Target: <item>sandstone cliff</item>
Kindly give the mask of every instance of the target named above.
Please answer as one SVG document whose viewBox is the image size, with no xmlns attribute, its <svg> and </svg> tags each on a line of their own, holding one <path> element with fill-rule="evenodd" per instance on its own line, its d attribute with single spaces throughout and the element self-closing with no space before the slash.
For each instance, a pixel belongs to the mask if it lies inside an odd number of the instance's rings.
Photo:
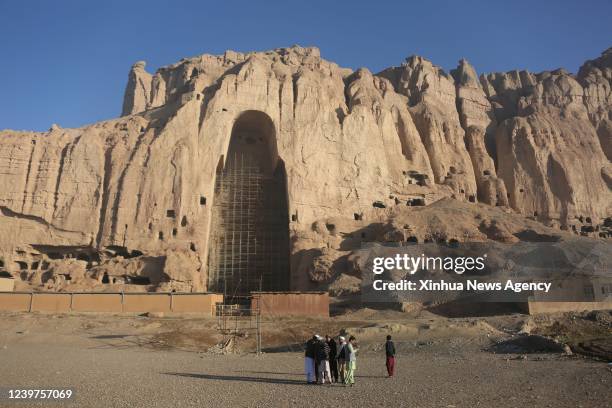
<svg viewBox="0 0 612 408">
<path fill-rule="evenodd" d="M 223 56 L 201 55 L 147 74 L 144 62 L 135 63 L 128 76 L 122 117 L 72 130 L 55 127 L 44 133 L 0 131 L 0 266 L 27 281 L 61 290 L 72 276 L 54 265 L 66 257 L 83 263 L 85 278 L 77 266 L 74 280 L 86 287 L 148 283 L 160 290 L 204 290 L 216 172 L 226 157 L 234 123 L 245 112 L 258 111 L 272 120 L 275 160 L 282 160 L 285 169 L 292 245 L 291 288 L 308 289 L 311 281 L 321 282 L 328 278 L 330 266 L 316 261 L 324 251 L 333 262 L 368 238 L 366 233 L 341 239 L 330 219 L 351 220 L 348 235 L 391 220 L 396 212 L 450 198 L 476 207 L 478 202 L 536 220 L 548 226 L 604 239 L 612 210 L 612 91 L 612 49 L 585 63 L 576 76 L 560 70 L 535 74 L 524 71 L 481 75 L 463 59 L 450 75 L 422 57 L 409 57 L 403 65 L 374 74 L 363 68 L 354 72 L 321 58 L 317 48 L 292 47 L 265 52 L 239 53 L 228 51 Z M 476 232 L 444 239 L 493 239 Z M 427 230 L 406 232 L 421 238 L 435 235 L 435 226 Z M 507 230 L 500 239 L 514 236 Z"/>
</svg>

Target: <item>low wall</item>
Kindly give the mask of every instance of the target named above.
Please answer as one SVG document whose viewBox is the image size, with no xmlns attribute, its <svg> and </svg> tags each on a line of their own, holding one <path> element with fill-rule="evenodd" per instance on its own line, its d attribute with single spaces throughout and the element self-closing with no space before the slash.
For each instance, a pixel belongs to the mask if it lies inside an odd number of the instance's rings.
<svg viewBox="0 0 612 408">
<path fill-rule="evenodd" d="M 170 294 L 155 295 L 139 294 L 125 294 L 124 298 L 123 309 L 124 312 L 170 312 L 171 310 L 170 306 L 171 304 Z"/>
<path fill-rule="evenodd" d="M 612 301 L 592 302 L 547 302 L 529 301 L 528 306 L 529 314 L 551 313 L 560 312 L 574 312 L 600 310 L 608 310 L 612 309 Z"/>
<path fill-rule="evenodd" d="M 28 293 L 13 293 L 0 293 L 0 310 L 5 311 L 29 311 L 32 299 L 32 295 Z"/>
<path fill-rule="evenodd" d="M 327 292 L 252 292 L 251 309 L 259 309 L 261 316 L 297 316 L 320 317 L 329 317 L 329 297 Z"/>
<path fill-rule="evenodd" d="M 71 294 L 59 293 L 40 293 L 32 296 L 30 311 L 65 313 L 69 312 L 71 309 Z"/>
<path fill-rule="evenodd" d="M 223 303 L 223 295 L 219 294 L 208 294 L 204 295 L 194 294 L 193 295 L 175 296 L 172 297 L 172 311 L 180 313 L 194 313 L 194 311 L 215 315 L 216 311 L 216 303 Z"/>
<path fill-rule="evenodd" d="M 119 293 L 112 293 L 108 294 L 102 293 L 75 293 L 73 296 L 72 311 L 85 312 L 113 312 L 118 313 L 123 311 L 122 295 Z"/>
<path fill-rule="evenodd" d="M 133 313 L 158 312 L 194 313 L 214 316 L 216 303 L 223 303 L 223 295 L 208 293 L 91 293 L 9 292 L 0 292 L 0 311 L 21 311 L 65 313 L 70 312 L 92 312 Z"/>
</svg>

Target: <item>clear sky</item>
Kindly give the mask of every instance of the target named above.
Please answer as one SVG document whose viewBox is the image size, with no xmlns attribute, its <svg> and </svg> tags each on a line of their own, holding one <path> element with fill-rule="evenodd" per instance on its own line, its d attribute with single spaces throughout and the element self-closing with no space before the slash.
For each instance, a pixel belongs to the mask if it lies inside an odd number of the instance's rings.
<svg viewBox="0 0 612 408">
<path fill-rule="evenodd" d="M 375 72 L 389 66 L 398 65 L 410 54 L 422 55 L 449 71 L 462 56 L 466 58 L 481 72 L 527 69 L 535 72 L 563 67 L 575 73 L 584 60 L 597 57 L 612 44 L 612 1 L 481 0 L 392 1 L 246 0 L 189 1 L 185 0 L 94 0 L 0 0 L 0 128 L 47 130 L 53 122 L 65 127 L 74 127 L 119 116 L 129 67 L 137 60 L 146 60 L 149 72 L 183 58 L 204 53 L 220 54 L 229 49 L 240 51 L 263 50 L 293 45 L 318 46 L 324 58 L 353 69 L 364 66 Z"/>
</svg>

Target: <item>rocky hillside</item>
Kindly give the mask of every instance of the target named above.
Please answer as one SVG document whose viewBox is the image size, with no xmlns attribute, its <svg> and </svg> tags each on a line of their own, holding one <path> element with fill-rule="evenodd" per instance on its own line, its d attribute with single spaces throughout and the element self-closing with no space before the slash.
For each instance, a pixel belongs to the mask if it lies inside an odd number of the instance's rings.
<svg viewBox="0 0 612 408">
<path fill-rule="evenodd" d="M 148 290 L 203 290 L 206 285 L 206 263 L 216 170 L 227 152 L 234 122 L 245 111 L 260 111 L 273 122 L 274 159 L 282 160 L 286 174 L 292 248 L 291 282 L 294 290 L 309 288 L 318 250 L 349 251 L 368 238 L 368 227 L 392 221 L 394 214 L 448 198 L 479 211 L 480 203 L 499 208 L 499 213 L 539 222 L 547 230 L 605 240 L 612 222 L 612 49 L 584 64 L 575 76 L 561 69 L 537 74 L 521 71 L 481 75 L 464 59 L 449 74 L 422 57 L 412 56 L 401 65 L 374 74 L 366 69 L 352 71 L 320 58 L 318 49 L 295 47 L 243 54 L 229 51 L 222 56 L 202 55 L 147 73 L 144 62 L 135 63 L 130 72 L 121 117 L 76 129 L 65 129 L 54 125 L 47 133 L 0 131 L 0 266 L 33 286 L 61 290 L 69 286 L 105 290 L 112 285 L 138 286 Z M 335 224 L 348 226 L 344 234 L 353 234 L 350 248 L 329 237 L 339 234 Z M 432 226 L 407 234 L 425 239 L 437 233 Z M 445 239 L 492 239 L 477 232 L 461 236 L 445 235 Z"/>
</svg>

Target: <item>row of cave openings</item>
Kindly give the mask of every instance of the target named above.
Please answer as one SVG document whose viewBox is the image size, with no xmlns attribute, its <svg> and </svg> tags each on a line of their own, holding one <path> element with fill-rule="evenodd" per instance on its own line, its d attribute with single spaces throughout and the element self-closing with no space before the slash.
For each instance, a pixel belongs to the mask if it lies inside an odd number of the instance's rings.
<svg viewBox="0 0 612 408">
<path fill-rule="evenodd" d="M 575 216 L 576 223 L 568 226 L 561 226 L 561 230 L 570 230 L 574 233 L 583 236 L 589 236 L 597 234 L 598 237 L 603 238 L 608 238 L 612 237 L 612 217 L 606 217 L 601 224 L 594 224 L 591 217 L 581 215 L 576 217 Z"/>
<path fill-rule="evenodd" d="M 436 243 L 440 245 L 446 245 L 452 247 L 456 247 L 459 245 L 460 241 L 454 238 L 449 239 L 443 235 L 431 235 L 433 236 L 428 236 L 423 239 L 422 243 Z M 396 243 L 403 243 L 406 245 L 418 244 L 419 240 L 417 236 L 411 234 L 412 229 L 407 223 L 403 227 L 403 231 L 405 238 L 400 241 L 392 241 Z M 379 235 L 375 232 L 367 231 L 367 229 L 359 231 L 359 236 L 363 242 L 368 242 L 368 241 Z M 330 234 L 337 234 L 336 225 L 328 222 L 324 225 Z M 353 232 L 348 234 L 344 234 L 344 236 L 351 238 L 353 237 Z M 315 227 L 313 224 L 313 230 Z"/>
<path fill-rule="evenodd" d="M 177 220 L 177 215 L 175 209 L 168 209 L 165 214 L 166 218 L 172 220 Z M 178 225 L 182 228 L 186 228 L 189 223 L 186 215 L 183 215 Z M 161 241 L 167 240 L 167 237 L 162 230 L 157 230 L 157 239 Z M 174 238 L 176 238 L 179 232 L 178 226 L 174 226 L 171 230 L 169 235 Z M 200 195 L 199 200 L 199 205 L 202 207 L 206 206 L 206 197 Z M 148 225 L 148 230 L 152 233 L 156 232 L 154 226 L 151 221 Z M 190 250 L 194 252 L 197 251 L 195 243 L 191 242 L 190 245 Z M 127 230 L 127 224 L 126 227 Z"/>
<path fill-rule="evenodd" d="M 144 255 L 140 250 L 133 250 L 120 246 L 108 246 L 99 251 L 89 246 L 66 246 L 32 245 L 35 252 L 27 252 L 23 250 L 16 250 L 13 257 L 14 269 L 17 269 L 21 280 L 26 281 L 35 273 L 41 272 L 43 284 L 51 275 L 49 270 L 53 263 L 57 261 L 76 260 L 86 262 L 85 270 L 89 270 L 105 261 L 118 257 L 126 259 L 134 258 Z M 111 277 L 105 272 L 101 278 L 101 283 L 108 284 L 115 284 L 122 283 L 140 285 L 147 285 L 151 283 L 149 277 L 125 275 L 121 277 L 115 276 Z M 0 277 L 13 277 L 6 269 L 5 261 L 0 258 Z M 70 274 L 62 274 L 66 281 L 72 280 Z"/>
</svg>

